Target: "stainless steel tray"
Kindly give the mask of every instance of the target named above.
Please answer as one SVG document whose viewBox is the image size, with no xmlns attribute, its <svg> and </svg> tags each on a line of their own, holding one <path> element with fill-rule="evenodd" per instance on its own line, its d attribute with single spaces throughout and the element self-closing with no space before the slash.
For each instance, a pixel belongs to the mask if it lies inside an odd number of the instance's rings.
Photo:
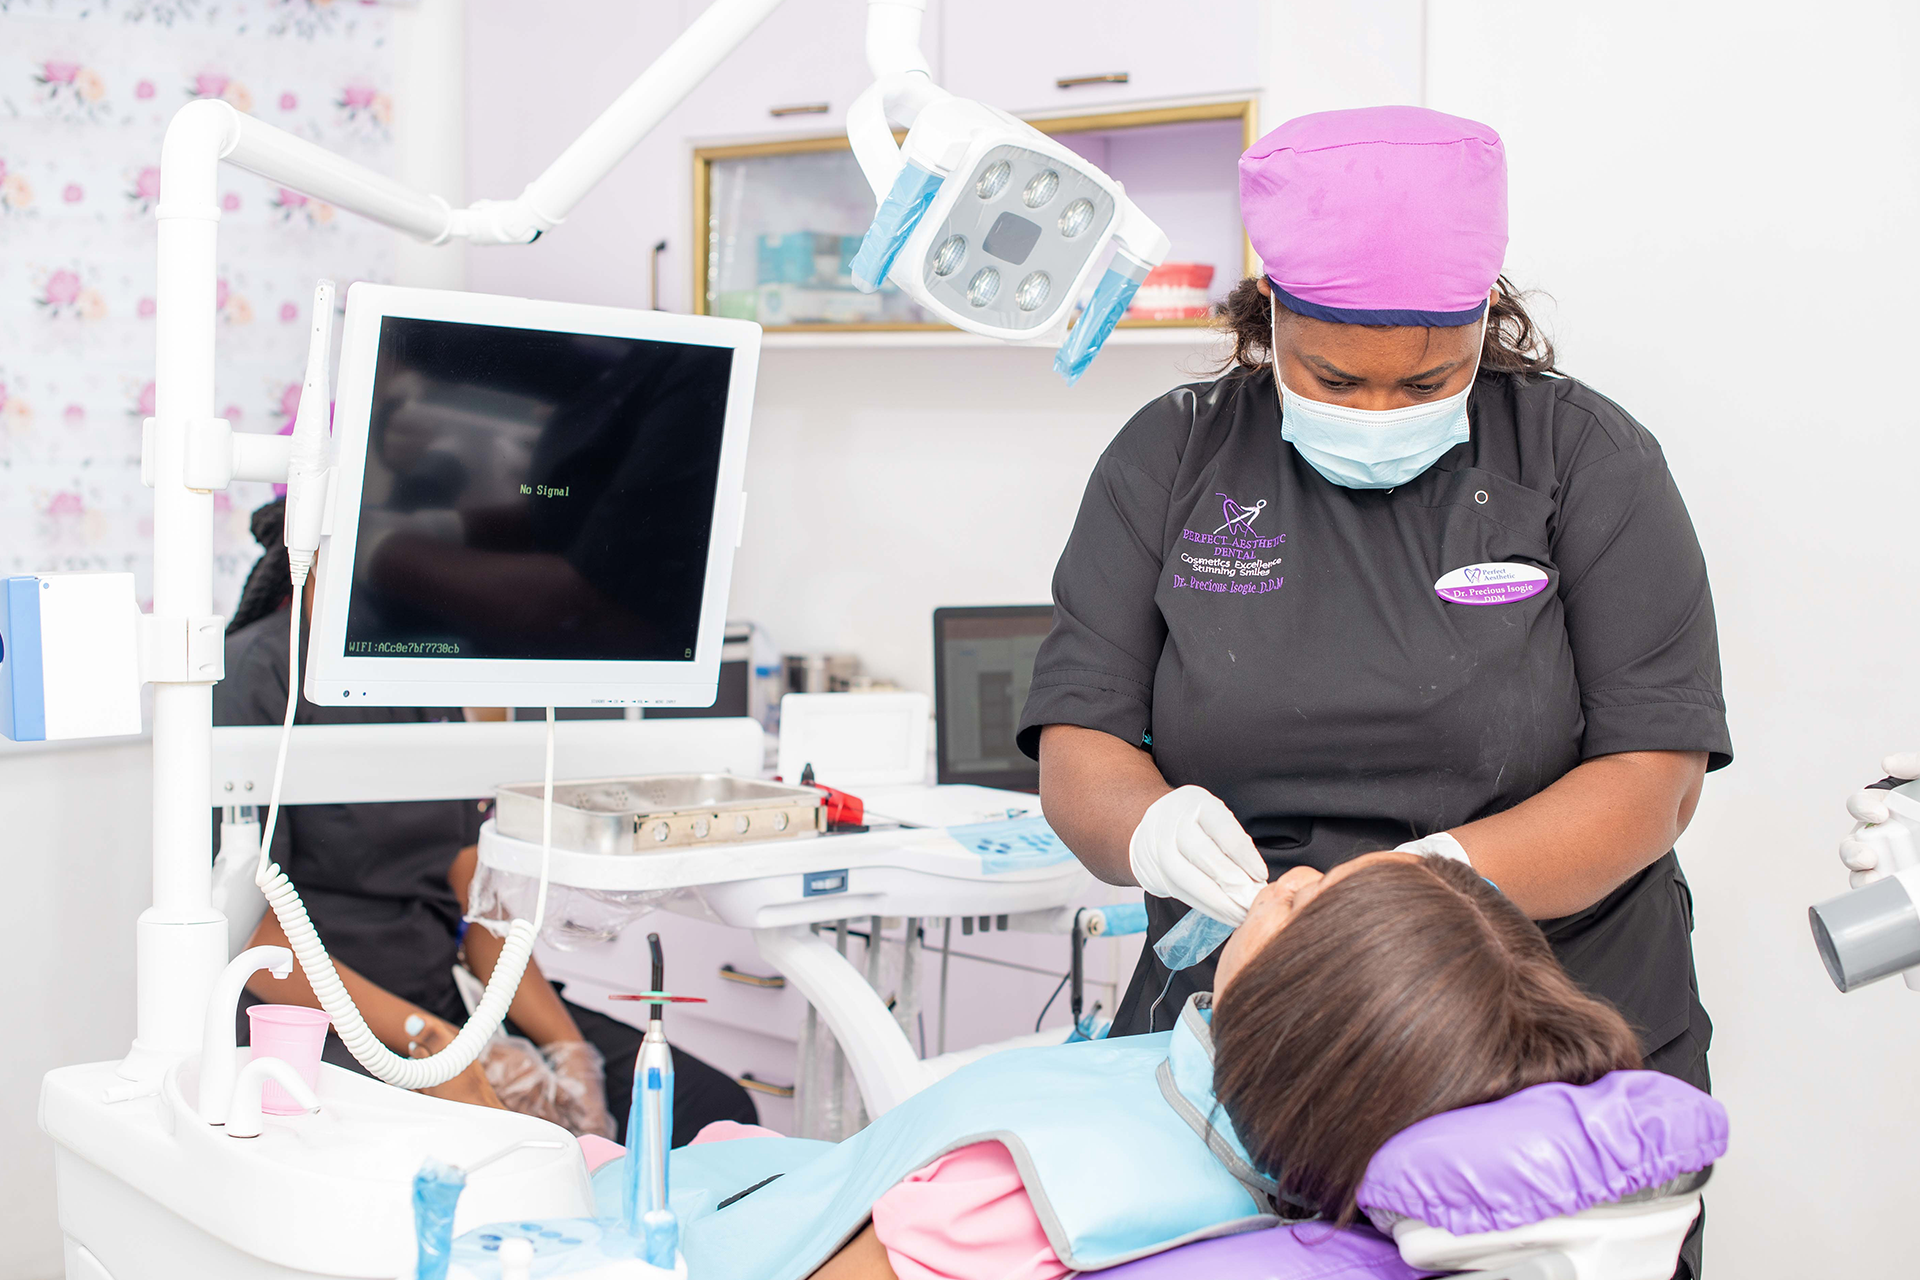
<svg viewBox="0 0 1920 1280">
<path fill-rule="evenodd" d="M 555 848 L 585 853 L 628 854 L 680 849 L 688 846 L 798 838 L 821 833 L 827 825 L 824 795 L 816 789 L 719 774 L 666 774 L 554 783 L 552 840 Z M 502 785 L 497 790 L 494 824 L 501 835 L 538 844 L 542 839 L 543 783 L 537 782 Z"/>
</svg>

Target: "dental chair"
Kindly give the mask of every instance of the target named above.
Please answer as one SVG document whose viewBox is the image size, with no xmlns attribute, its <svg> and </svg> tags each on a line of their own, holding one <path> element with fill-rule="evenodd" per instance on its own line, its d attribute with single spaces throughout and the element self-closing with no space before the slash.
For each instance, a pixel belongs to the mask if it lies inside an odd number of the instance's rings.
<svg viewBox="0 0 1920 1280">
<path fill-rule="evenodd" d="M 1587 1086 L 1544 1084 L 1494 1102 L 1432 1116 L 1397 1135 L 1375 1154 L 1357 1197 L 1365 1219 L 1345 1230 L 1320 1222 L 1299 1222 L 1196 1241 L 1140 1260 L 1081 1275 L 1107 1280 L 1412 1280 L 1449 1274 L 1480 1280 L 1670 1280 L 1683 1239 L 1700 1211 L 1700 1192 L 1727 1143 L 1727 1114 L 1715 1099 L 1674 1078 L 1648 1071 L 1622 1071 Z M 484 1280 L 507 1273 L 479 1250 L 513 1228 L 473 1228 L 453 1244 L 451 1280 Z M 579 1258 L 553 1256 L 540 1275 L 613 1276 L 593 1246 Z M 620 1149 L 602 1143 L 607 1157 Z"/>
<path fill-rule="evenodd" d="M 1483 1280 L 1670 1280 L 1680 1246 L 1700 1209 L 1700 1191 L 1727 1144 L 1727 1119 L 1721 1104 L 1685 1083 L 1651 1071 L 1615 1072 L 1590 1086 L 1540 1085 L 1501 1100 L 1430 1117 L 1395 1136 L 1374 1156 L 1357 1198 L 1366 1221 L 1347 1231 L 1307 1222 L 1193 1243 L 1101 1273 L 1103 1280 L 1412 1280 L 1426 1276 L 1465 1273 Z"/>
</svg>

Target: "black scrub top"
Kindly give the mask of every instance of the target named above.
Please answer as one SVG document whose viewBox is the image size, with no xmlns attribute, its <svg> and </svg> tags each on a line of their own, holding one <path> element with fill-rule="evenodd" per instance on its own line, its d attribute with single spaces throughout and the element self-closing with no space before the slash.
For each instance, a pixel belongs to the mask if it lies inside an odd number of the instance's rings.
<svg viewBox="0 0 1920 1280">
<path fill-rule="evenodd" d="M 286 870 L 331 956 L 377 984 L 458 1027 L 467 1014 L 451 975 L 459 945 L 461 910 L 446 877 L 456 854 L 476 841 L 484 815 L 475 801 L 285 806 L 281 811 L 270 856 Z M 213 721 L 219 725 L 282 724 L 288 688 L 289 618 L 284 608 L 237 631 L 226 639 L 226 675 L 213 691 Z M 296 724 L 416 723 L 461 716 L 460 710 L 315 705 L 302 697 L 296 712 Z"/>
<path fill-rule="evenodd" d="M 1280 436 L 1280 400 L 1268 370 L 1178 388 L 1140 411 L 1097 464 L 1055 576 L 1055 626 L 1040 650 L 1018 741 L 1034 757 L 1043 725 L 1078 724 L 1148 747 L 1168 783 L 1208 788 L 1234 811 L 1276 874 L 1300 863 L 1324 870 L 1350 858 L 1473 821 L 1519 804 L 1593 756 L 1640 750 L 1705 751 L 1716 770 L 1731 761 L 1707 571 L 1686 510 L 1654 438 L 1615 404 L 1573 379 L 1482 374 L 1469 400 L 1471 437 L 1414 480 L 1391 491 L 1353 490 L 1324 480 Z M 1692 979 L 1690 891 L 1671 851 L 1588 910 L 1541 924 L 1564 966 L 1590 991 L 1612 1002 L 1639 1030 L 1651 1065 L 1703 1085 L 1710 1027 Z M 1164 1028 L 1192 991 L 1211 988 L 1213 961 L 1169 977 L 1148 948 L 1116 1015 L 1116 1035 Z M 1537 566 L 1549 576 L 1545 590 L 1512 603 L 1467 606 L 1439 597 L 1435 582 L 1452 570 L 1499 562 Z M 1188 910 L 1182 902 L 1147 897 L 1150 943 Z"/>
</svg>

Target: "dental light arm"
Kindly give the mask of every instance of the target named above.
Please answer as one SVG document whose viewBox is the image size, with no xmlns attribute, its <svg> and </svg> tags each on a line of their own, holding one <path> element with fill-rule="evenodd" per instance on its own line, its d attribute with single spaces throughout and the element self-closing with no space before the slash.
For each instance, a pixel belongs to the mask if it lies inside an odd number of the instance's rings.
<svg viewBox="0 0 1920 1280">
<path fill-rule="evenodd" d="M 952 95 L 934 85 L 918 44 L 923 0 L 871 0 L 867 52 L 877 80 L 849 108 L 847 127 L 851 148 L 878 201 L 876 216 L 851 266 L 855 284 L 870 293 L 889 279 L 925 309 L 958 328 L 1009 341 L 1055 340 L 1066 334 L 1054 366 L 1070 384 L 1078 380 L 1128 307 L 1139 285 L 1170 250 L 1169 238 L 1126 195 L 1118 183 L 1063 145 L 999 110 Z M 1111 245 L 1111 260 L 1075 324 L 1072 313 Z M 893 127 L 907 128 L 905 141 L 895 144 Z"/>
<path fill-rule="evenodd" d="M 1078 378 L 1124 312 L 1141 280 L 1169 252 L 1167 237 L 1125 194 L 1122 186 L 1072 151 L 1003 112 L 947 93 L 935 84 L 919 41 L 926 0 L 869 0 L 866 52 L 876 82 L 849 108 L 849 143 L 880 204 L 854 269 L 857 284 L 871 291 L 890 278 L 923 307 L 963 330 L 1009 341 L 1055 340 L 1065 333 L 1110 244 L 1116 252 L 1055 366 L 1071 382 Z M 476 244 L 528 243 L 560 224 L 583 197 L 767 16 L 781 0 L 717 0 L 517 198 L 479 200 L 460 210 L 216 102 L 222 159 L 434 244 L 460 239 Z M 908 129 L 904 146 L 894 144 L 894 126 Z"/>
<path fill-rule="evenodd" d="M 458 239 L 489 245 L 528 243 L 559 224 L 595 186 L 776 8 L 782 0 L 715 0 L 598 118 L 516 197 L 508 200 L 483 199 L 456 210 L 441 196 L 421 192 L 216 101 L 191 104 L 185 110 L 220 117 L 219 159 L 435 245 Z"/>
</svg>

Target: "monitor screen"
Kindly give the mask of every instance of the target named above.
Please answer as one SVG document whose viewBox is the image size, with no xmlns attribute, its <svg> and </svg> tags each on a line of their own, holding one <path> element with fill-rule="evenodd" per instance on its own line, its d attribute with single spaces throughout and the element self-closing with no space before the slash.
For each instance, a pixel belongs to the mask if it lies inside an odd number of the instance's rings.
<svg viewBox="0 0 1920 1280">
<path fill-rule="evenodd" d="M 1038 766 L 1016 746 L 1015 736 L 1032 679 L 1036 655 L 1051 626 L 1051 605 L 940 609 L 936 613 L 938 781 L 1031 790 L 1038 786 Z"/>
<path fill-rule="evenodd" d="M 386 315 L 379 322 L 352 582 L 345 623 L 345 657 L 685 662 L 695 657 L 734 351 L 722 346 Z"/>
</svg>

